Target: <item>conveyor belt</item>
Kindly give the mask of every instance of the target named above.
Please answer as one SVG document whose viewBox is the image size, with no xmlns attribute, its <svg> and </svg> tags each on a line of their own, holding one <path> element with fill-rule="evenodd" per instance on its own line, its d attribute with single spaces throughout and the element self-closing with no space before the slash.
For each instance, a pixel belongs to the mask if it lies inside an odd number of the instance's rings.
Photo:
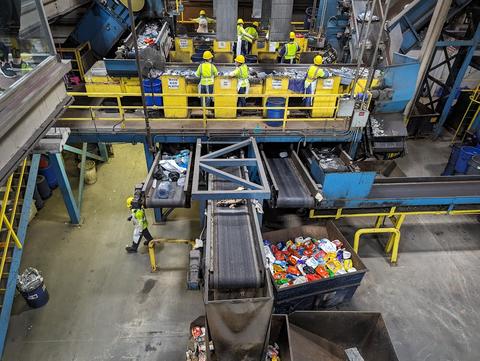
<svg viewBox="0 0 480 361">
<path fill-rule="evenodd" d="M 277 207 L 282 208 L 309 208 L 314 206 L 314 200 L 311 193 L 291 158 L 268 158 L 267 160 L 270 171 L 278 186 L 278 194 L 276 204 Z"/>
<path fill-rule="evenodd" d="M 261 273 L 255 248 L 255 244 L 257 240 L 255 225 L 252 221 L 250 212 L 252 207 L 249 201 L 244 205 L 235 208 L 219 207 L 213 200 L 213 236 L 211 241 L 213 242 L 213 279 L 211 279 L 211 287 L 217 289 L 228 289 L 257 288 L 262 287 L 264 278 Z M 219 190 L 230 190 L 235 189 L 238 187 L 230 182 L 222 180 L 212 180 L 212 189 Z M 222 170 L 239 176 L 241 171 L 237 168 L 226 168 Z"/>
</svg>

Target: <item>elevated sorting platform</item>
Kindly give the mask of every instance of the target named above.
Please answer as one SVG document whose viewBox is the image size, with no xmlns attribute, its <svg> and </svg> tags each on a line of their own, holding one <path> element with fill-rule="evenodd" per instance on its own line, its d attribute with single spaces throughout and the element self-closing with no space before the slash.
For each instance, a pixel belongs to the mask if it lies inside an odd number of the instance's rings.
<svg viewBox="0 0 480 361">
<path fill-rule="evenodd" d="M 313 208 L 316 206 L 319 189 L 295 151 L 292 150 L 288 152 L 286 157 L 282 157 L 278 154 L 262 151 L 262 155 L 272 189 L 272 195 L 271 206 L 279 208 Z"/>
</svg>

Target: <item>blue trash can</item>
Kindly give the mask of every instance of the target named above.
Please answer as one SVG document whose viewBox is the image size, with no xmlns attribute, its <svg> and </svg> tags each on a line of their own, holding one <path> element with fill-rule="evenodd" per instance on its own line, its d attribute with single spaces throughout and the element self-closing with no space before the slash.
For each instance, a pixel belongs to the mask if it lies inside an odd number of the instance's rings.
<svg viewBox="0 0 480 361">
<path fill-rule="evenodd" d="M 150 93 L 156 94 L 161 94 L 162 92 L 162 87 L 161 80 L 159 79 L 144 79 L 143 82 L 143 88 L 145 93 L 145 102 L 147 106 L 151 106 L 155 105 L 158 106 L 162 106 L 163 104 L 163 100 L 161 96 L 151 95 L 147 95 Z"/>
<path fill-rule="evenodd" d="M 468 165 L 468 166 L 466 174 L 469 175 L 480 175 L 480 155 L 475 155 L 469 160 Z"/>
<path fill-rule="evenodd" d="M 52 165 L 48 163 L 48 166 L 44 168 L 40 168 L 38 172 L 39 174 L 44 176 L 46 179 L 48 184 L 51 189 L 55 189 L 58 185 L 58 181 L 57 180 L 55 171 Z"/>
<path fill-rule="evenodd" d="M 465 174 L 467 170 L 469 160 L 475 155 L 480 154 L 480 148 L 469 146 L 462 146 L 460 149 L 460 153 L 456 163 L 455 166 L 455 171 L 461 174 Z"/>
<path fill-rule="evenodd" d="M 24 298 L 29 306 L 33 308 L 38 308 L 44 306 L 48 302 L 49 298 L 49 294 L 44 283 L 43 277 L 42 277 L 37 269 L 30 267 L 17 277 L 17 288 L 20 293 Z"/>
<path fill-rule="evenodd" d="M 282 121 L 268 121 L 264 122 L 269 126 L 276 127 L 278 127 L 282 126 L 283 122 L 284 114 L 285 110 L 283 109 L 267 109 L 267 118 L 272 119 L 282 119 Z M 284 107 L 285 105 L 285 98 L 276 97 L 272 97 L 267 99 L 266 106 L 267 108 L 272 107 Z"/>
</svg>

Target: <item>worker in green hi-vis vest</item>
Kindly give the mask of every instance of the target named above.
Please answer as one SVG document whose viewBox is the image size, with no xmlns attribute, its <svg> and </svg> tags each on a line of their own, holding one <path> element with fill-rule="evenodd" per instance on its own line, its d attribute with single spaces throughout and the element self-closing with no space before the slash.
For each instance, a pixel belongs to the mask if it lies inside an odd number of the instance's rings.
<svg viewBox="0 0 480 361">
<path fill-rule="evenodd" d="M 136 207 L 132 205 L 134 197 L 129 197 L 126 201 L 127 207 L 131 210 L 131 214 L 128 218 L 128 221 L 133 221 L 134 227 L 132 245 L 125 248 L 128 253 L 136 253 L 141 239 L 143 237 L 145 238 L 144 245 L 148 245 L 148 244 L 153 238 L 148 229 L 148 222 L 146 218 L 145 211 L 142 207 Z"/>
</svg>

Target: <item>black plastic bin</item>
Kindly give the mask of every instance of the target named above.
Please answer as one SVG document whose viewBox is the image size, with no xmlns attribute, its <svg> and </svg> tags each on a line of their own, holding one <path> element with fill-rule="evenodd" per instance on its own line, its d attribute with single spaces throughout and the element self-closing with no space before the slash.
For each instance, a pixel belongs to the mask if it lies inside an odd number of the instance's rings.
<svg viewBox="0 0 480 361">
<path fill-rule="evenodd" d="M 297 361 L 336 361 L 353 360 L 376 361 L 398 361 L 398 359 L 385 324 L 380 313 L 372 312 L 342 311 L 325 311 L 317 312 L 301 311 L 288 315 L 290 343 L 293 359 Z"/>
<path fill-rule="evenodd" d="M 273 243 L 283 242 L 301 236 L 307 237 L 308 236 L 316 239 L 325 238 L 332 240 L 338 239 L 343 243 L 345 248 L 350 252 L 353 265 L 358 271 L 349 273 L 331 278 L 280 288 L 273 281 L 273 275 L 269 272 L 273 285 L 274 293 L 274 313 L 288 314 L 297 310 L 307 310 L 324 309 L 334 307 L 343 302 L 348 301 L 352 298 L 367 271 L 366 267 L 342 234 L 330 220 L 325 227 L 317 226 L 303 226 L 269 232 L 263 234 L 263 238 Z"/>
</svg>

